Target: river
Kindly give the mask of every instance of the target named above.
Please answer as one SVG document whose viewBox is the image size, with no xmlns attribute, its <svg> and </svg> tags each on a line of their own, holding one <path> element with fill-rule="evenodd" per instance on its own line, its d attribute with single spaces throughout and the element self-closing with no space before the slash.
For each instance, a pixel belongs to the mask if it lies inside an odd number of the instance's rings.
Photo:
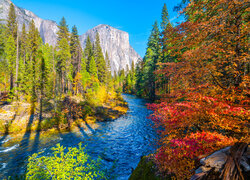
<svg viewBox="0 0 250 180">
<path fill-rule="evenodd" d="M 135 169 L 141 157 L 154 152 L 156 147 L 155 145 L 156 131 L 152 127 L 153 125 L 150 119 L 147 119 L 151 112 L 145 106 L 146 101 L 135 96 L 131 95 L 123 94 L 123 97 L 128 104 L 129 108 L 128 113 L 115 120 L 98 123 L 98 128 L 94 129 L 90 126 L 86 129 L 81 128 L 76 132 L 71 132 L 63 133 L 44 138 L 38 136 L 31 140 L 29 134 L 25 134 L 19 143 L 11 144 L 8 146 L 3 146 L 13 137 L 9 136 L 2 141 L 0 136 L 0 179 L 11 175 L 24 173 L 25 167 L 25 162 L 27 162 L 27 157 L 36 152 L 43 151 L 45 155 L 50 155 L 51 151 L 50 149 L 59 143 L 65 147 L 77 147 L 80 142 L 86 146 L 87 153 L 93 158 L 95 159 L 100 156 L 102 158 L 102 162 L 106 169 L 110 169 L 115 161 L 115 167 L 111 174 L 115 179 L 124 180 L 128 179 L 132 172 L 132 169 Z"/>
</svg>

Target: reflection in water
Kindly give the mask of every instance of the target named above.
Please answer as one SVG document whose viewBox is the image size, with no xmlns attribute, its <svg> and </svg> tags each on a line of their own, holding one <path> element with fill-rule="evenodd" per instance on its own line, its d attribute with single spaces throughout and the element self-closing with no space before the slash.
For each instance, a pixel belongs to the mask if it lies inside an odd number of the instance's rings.
<svg viewBox="0 0 250 180">
<path fill-rule="evenodd" d="M 42 138 L 42 134 L 40 139 L 36 138 L 26 143 L 17 144 L 13 144 L 9 147 L 0 147 L 0 177 L 4 177 L 18 173 L 23 173 L 25 165 L 24 161 L 27 161 L 28 156 L 35 152 L 44 151 L 47 156 L 51 153 L 50 148 L 54 146 L 58 143 L 66 147 L 76 147 L 81 142 L 87 146 L 86 148 L 89 155 L 95 158 L 101 157 L 106 169 L 110 169 L 115 161 L 116 166 L 112 174 L 116 176 L 116 179 L 128 179 L 131 172 L 137 165 L 141 156 L 151 153 L 155 150 L 155 141 L 156 135 L 155 131 L 152 127 L 152 122 L 146 118 L 151 112 L 144 106 L 146 102 L 131 95 L 123 95 L 124 99 L 128 102 L 129 110 L 127 114 L 113 121 L 98 123 L 99 127 L 97 129 L 93 129 L 87 124 L 87 129 L 79 127 L 79 131 L 77 132 L 62 133 L 48 138 Z"/>
</svg>

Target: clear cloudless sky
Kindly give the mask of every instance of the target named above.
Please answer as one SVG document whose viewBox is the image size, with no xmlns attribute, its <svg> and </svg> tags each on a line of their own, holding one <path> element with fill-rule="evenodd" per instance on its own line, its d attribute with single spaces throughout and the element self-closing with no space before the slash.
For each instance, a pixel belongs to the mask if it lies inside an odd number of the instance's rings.
<svg viewBox="0 0 250 180">
<path fill-rule="evenodd" d="M 70 29 L 74 25 L 76 25 L 80 34 L 84 33 L 88 30 L 100 24 L 107 24 L 114 27 L 129 33 L 130 37 L 130 43 L 135 50 L 143 57 L 146 50 L 147 40 L 155 20 L 160 22 L 162 6 L 166 3 L 169 13 L 171 22 L 174 24 L 180 20 L 177 19 L 178 13 L 173 11 L 173 7 L 178 4 L 181 0 L 12 0 L 13 4 L 31 11 L 43 19 L 55 20 L 58 24 L 62 17 L 65 17 Z"/>
</svg>

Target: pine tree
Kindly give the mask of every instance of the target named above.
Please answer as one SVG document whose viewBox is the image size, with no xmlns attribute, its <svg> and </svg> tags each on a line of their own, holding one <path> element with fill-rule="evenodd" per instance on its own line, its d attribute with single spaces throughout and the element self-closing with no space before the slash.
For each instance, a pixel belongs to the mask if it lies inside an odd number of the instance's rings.
<svg viewBox="0 0 250 180">
<path fill-rule="evenodd" d="M 58 26 L 59 30 L 57 34 L 58 34 L 57 49 L 57 62 L 56 67 L 58 75 L 57 87 L 58 91 L 61 94 L 72 89 L 73 77 L 73 65 L 71 61 L 70 45 L 69 44 L 70 41 L 69 36 L 70 36 L 67 23 L 66 24 L 66 19 L 63 17 Z"/>
<path fill-rule="evenodd" d="M 8 37 L 8 39 L 5 46 L 5 50 L 4 50 L 6 54 L 6 58 L 8 66 L 8 70 L 10 79 L 10 91 L 11 93 L 14 86 L 14 80 L 15 70 L 16 54 L 16 43 L 12 35 L 10 34 Z"/>
<path fill-rule="evenodd" d="M 78 32 L 76 26 L 73 26 L 70 40 L 70 48 L 71 56 L 71 60 L 73 67 L 73 79 L 74 79 L 78 71 L 79 72 L 80 72 L 81 66 L 82 53 L 82 49 L 80 43 Z"/>
<path fill-rule="evenodd" d="M 131 85 L 132 83 L 131 92 L 134 93 L 135 91 L 136 77 L 136 75 L 135 70 L 136 72 L 134 61 L 132 61 L 131 70 Z"/>
<path fill-rule="evenodd" d="M 137 64 L 135 74 L 136 80 L 135 84 L 136 94 L 137 95 L 141 97 L 143 94 L 143 90 L 144 92 L 143 88 L 144 87 L 143 85 L 144 81 L 143 77 L 144 79 L 143 74 L 143 61 L 142 61 L 138 63 Z"/>
<path fill-rule="evenodd" d="M 92 44 L 89 36 L 88 35 L 86 42 L 86 46 L 84 50 L 85 57 L 87 58 L 93 54 L 92 50 L 93 52 L 93 49 Z"/>
<path fill-rule="evenodd" d="M 69 40 L 69 33 L 68 26 L 66 22 L 66 19 L 63 17 L 60 22 L 58 27 L 59 29 L 57 33 L 58 37 L 57 36 L 57 41 L 60 42 L 64 37 L 68 42 Z"/>
<path fill-rule="evenodd" d="M 27 34 L 25 24 L 23 24 L 22 29 L 22 31 L 20 35 L 20 44 L 19 59 L 20 57 L 19 64 L 19 80 L 18 78 L 19 84 L 19 89 L 20 91 L 24 91 L 25 90 L 24 87 L 26 82 L 25 77 L 26 66 L 27 60 L 27 49 L 28 45 L 27 43 L 28 39 L 27 38 Z"/>
<path fill-rule="evenodd" d="M 54 82 L 56 78 L 56 76 L 54 72 L 53 71 L 53 47 L 46 43 L 45 45 L 42 45 L 40 49 L 41 49 L 42 53 L 42 58 L 44 58 L 44 73 L 43 71 L 45 78 L 44 95 L 48 98 L 52 98 L 55 93 L 54 88 Z"/>
<path fill-rule="evenodd" d="M 122 86 L 123 82 L 124 84 L 125 74 L 125 70 L 123 69 L 121 70 L 120 70 L 118 74 L 119 78 L 118 82 L 119 80 L 119 86 Z"/>
<path fill-rule="evenodd" d="M 25 65 L 26 62 L 26 58 L 27 46 L 27 36 L 25 23 L 24 25 L 23 23 L 22 30 L 20 38 L 20 56 L 22 59 Z"/>
<path fill-rule="evenodd" d="M 167 39 L 163 37 L 170 31 L 172 27 L 172 24 L 170 23 L 169 16 L 166 4 L 164 4 L 164 6 L 162 10 L 162 14 L 161 21 L 162 19 L 161 26 L 162 31 L 161 36 L 161 45 L 162 49 L 160 61 L 163 63 L 169 62 L 173 62 L 174 61 L 173 58 L 169 56 L 169 51 L 167 46 L 171 46 L 166 44 Z M 161 92 L 162 90 L 162 93 L 170 93 L 170 77 L 165 77 L 161 74 L 159 74 L 158 77 L 159 78 L 158 85 Z"/>
<path fill-rule="evenodd" d="M 38 80 L 37 73 L 39 67 L 38 64 L 37 56 L 38 54 L 38 50 L 41 43 L 41 38 L 37 28 L 36 29 L 35 24 L 33 20 L 32 20 L 29 26 L 28 39 L 28 49 L 29 63 L 27 63 L 28 67 L 27 66 L 26 77 L 26 82 L 32 82 L 30 87 L 28 83 L 28 87 L 27 87 L 31 93 L 31 100 L 33 103 L 35 102 L 37 97 L 36 90 Z"/>
<path fill-rule="evenodd" d="M 12 36 L 14 39 L 15 41 L 17 37 L 17 28 L 18 30 L 17 23 L 15 9 L 13 4 L 11 3 L 10 5 L 8 17 L 7 22 L 7 35 L 12 35 Z"/>
<path fill-rule="evenodd" d="M 6 59 L 5 57 L 4 59 L 5 48 L 5 44 L 6 34 L 5 36 L 6 27 L 2 24 L 0 24 L 0 95 L 3 92 L 7 92 L 7 88 L 9 77 L 8 67 L 8 63 Z"/>
<path fill-rule="evenodd" d="M 135 72 L 135 66 L 134 61 L 132 61 L 131 68 L 132 74 L 136 73 Z"/>
<path fill-rule="evenodd" d="M 89 70 L 89 66 L 90 62 L 91 59 L 94 54 L 93 51 L 93 47 L 89 36 L 87 37 L 86 46 L 84 50 L 84 54 L 86 59 L 86 64 L 87 72 Z"/>
<path fill-rule="evenodd" d="M 160 38 L 160 32 L 159 30 L 157 21 L 156 21 L 151 32 L 151 34 L 149 38 L 147 51 L 146 55 L 144 59 L 144 66 L 143 70 L 145 73 L 144 77 L 145 81 L 144 87 L 146 91 L 147 96 L 152 100 L 155 100 L 156 96 L 156 83 L 155 83 L 157 78 L 155 74 L 154 73 L 157 68 L 157 63 L 159 62 L 161 53 Z"/>
<path fill-rule="evenodd" d="M 38 53 L 38 57 L 40 61 L 39 64 L 40 62 L 40 68 L 38 72 L 39 74 L 39 78 L 40 84 L 39 82 L 40 92 L 40 106 L 39 121 L 41 122 L 42 119 L 43 107 L 44 90 L 44 86 L 45 88 L 47 84 L 47 79 L 46 64 L 45 59 L 43 55 L 43 52 L 40 50 Z"/>
<path fill-rule="evenodd" d="M 16 39 L 17 39 L 17 23 L 15 9 L 13 4 L 11 3 L 10 5 L 9 12 L 7 20 L 6 31 L 6 36 L 4 37 L 8 38 L 5 40 L 7 43 L 9 47 L 8 48 L 9 51 L 11 51 L 15 49 L 15 51 L 17 50 L 17 45 L 18 43 Z M 18 72 L 18 68 L 17 70 L 16 67 L 17 63 L 9 62 L 10 66 L 8 67 L 13 69 L 9 69 L 10 75 L 10 90 L 11 92 L 14 87 L 14 69 L 16 69 L 16 73 Z M 15 61 L 18 62 L 18 56 L 17 52 L 13 52 L 10 53 L 15 53 Z M 14 54 L 12 55 L 9 54 L 7 58 L 8 59 L 12 61 L 13 61 L 12 56 L 13 58 Z M 13 47 L 12 40 L 14 40 L 14 44 L 15 48 Z M 11 35 L 12 37 L 12 38 L 10 37 Z"/>
<path fill-rule="evenodd" d="M 69 63 L 71 58 L 70 49 L 70 47 L 66 38 L 64 38 L 60 40 L 58 46 L 57 58 L 57 62 L 56 67 L 59 78 L 58 87 L 60 93 L 65 92 L 66 88 L 66 81 L 71 80 L 71 81 L 73 80 L 71 76 L 71 67 L 72 67 L 71 63 Z"/>
<path fill-rule="evenodd" d="M 91 59 L 89 65 L 89 73 L 90 75 L 95 77 L 96 79 L 98 77 L 97 73 L 97 69 L 96 64 L 94 57 L 91 57 Z"/>
<path fill-rule="evenodd" d="M 172 24 L 170 23 L 169 16 L 166 4 L 165 3 L 162 11 L 161 24 L 161 28 L 162 32 L 161 35 L 161 39 L 162 53 L 161 62 L 169 62 L 169 61 L 170 56 L 169 58 L 167 51 L 168 52 L 166 45 L 166 39 L 164 38 L 164 34 L 168 33 L 168 31 L 172 28 Z"/>
<path fill-rule="evenodd" d="M 150 48 L 153 52 L 153 57 L 154 55 L 156 60 L 159 56 L 161 51 L 160 40 L 160 32 L 158 27 L 158 23 L 156 20 L 153 26 L 153 30 L 152 28 L 151 34 L 149 38 L 148 45 L 147 43 L 148 48 Z"/>
<path fill-rule="evenodd" d="M 168 10 L 166 4 L 165 2 L 162 10 L 161 21 L 162 19 L 161 26 L 162 31 L 164 31 L 165 30 L 167 26 L 171 25 L 169 18 L 169 15 Z"/>
<path fill-rule="evenodd" d="M 102 49 L 100 44 L 100 40 L 99 33 L 96 33 L 96 39 L 95 43 L 94 50 L 95 57 L 97 70 L 98 76 L 99 81 L 102 83 L 106 83 L 107 81 L 107 69 L 105 60 L 103 54 Z"/>
<path fill-rule="evenodd" d="M 107 80 L 109 83 L 112 79 L 111 68 L 110 60 L 107 52 L 106 50 L 105 56 L 105 60 L 107 67 Z"/>
<path fill-rule="evenodd" d="M 81 65 L 81 71 L 80 71 L 82 79 L 82 85 L 84 92 L 86 90 L 86 86 L 90 78 L 90 76 L 86 68 L 86 59 L 84 58 L 82 58 Z"/>
</svg>

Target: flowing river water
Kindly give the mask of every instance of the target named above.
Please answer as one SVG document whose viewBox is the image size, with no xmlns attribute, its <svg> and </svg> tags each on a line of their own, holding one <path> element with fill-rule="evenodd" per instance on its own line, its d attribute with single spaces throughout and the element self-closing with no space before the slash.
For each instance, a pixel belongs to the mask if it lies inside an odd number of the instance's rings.
<svg viewBox="0 0 250 180">
<path fill-rule="evenodd" d="M 150 119 L 147 119 L 151 112 L 145 107 L 146 101 L 135 96 L 131 95 L 123 94 L 124 99 L 129 104 L 129 109 L 127 113 L 116 120 L 98 123 L 98 127 L 94 129 L 87 125 L 88 128 L 79 128 L 79 131 L 73 132 L 62 133 L 47 137 L 44 138 L 35 136 L 35 138 L 31 139 L 29 134 L 25 134 L 19 143 L 10 143 L 8 147 L 3 145 L 11 140 L 12 136 L 4 137 L 6 138 L 0 137 L 0 180 L 14 174 L 20 174 L 25 172 L 25 162 L 27 162 L 27 157 L 36 152 L 43 151 L 45 155 L 51 155 L 51 147 L 54 147 L 58 142 L 65 147 L 77 147 L 80 142 L 86 146 L 87 153 L 94 159 L 101 156 L 103 166 L 109 170 L 115 164 L 113 171 L 110 172 L 114 179 L 128 179 L 132 172 L 132 169 L 135 169 L 141 157 L 154 152 L 156 147 L 155 142 L 157 135 L 152 123 Z"/>
</svg>

